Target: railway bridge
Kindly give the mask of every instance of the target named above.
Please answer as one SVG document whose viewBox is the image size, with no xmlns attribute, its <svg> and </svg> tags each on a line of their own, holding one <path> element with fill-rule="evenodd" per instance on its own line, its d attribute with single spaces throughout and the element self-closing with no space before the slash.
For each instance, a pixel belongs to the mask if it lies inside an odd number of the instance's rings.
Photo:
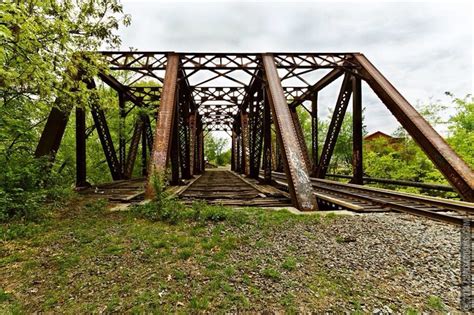
<svg viewBox="0 0 474 315">
<path fill-rule="evenodd" d="M 151 174 L 166 173 L 171 186 L 181 187 L 175 191 L 185 201 L 200 199 L 232 205 L 277 206 L 292 205 L 302 211 L 313 211 L 323 209 L 349 209 L 353 211 L 377 211 L 386 209 L 411 213 L 461 225 L 464 215 L 474 212 L 474 175 L 472 170 L 362 53 L 203 53 L 181 52 L 102 51 L 97 53 L 104 66 L 95 78 L 80 78 L 92 91 L 106 85 L 116 92 L 119 120 L 118 137 L 112 137 L 108 120 L 109 112 L 100 107 L 97 98 L 90 98 L 88 107 L 52 109 L 37 147 L 36 156 L 54 156 L 58 150 L 71 113 L 75 110 L 76 154 L 76 187 L 87 188 L 86 159 L 87 136 L 93 131 L 97 132 L 113 182 L 96 187 L 112 200 L 132 200 L 144 194 L 148 198 L 153 197 Z M 362 131 L 362 80 L 370 87 L 445 177 L 463 201 L 455 201 L 403 193 L 364 186 Z M 348 106 L 352 106 L 352 173 L 349 184 L 327 179 L 329 165 Z M 211 131 L 225 131 L 232 139 L 231 169 L 227 170 L 205 170 L 204 137 Z M 342 82 L 334 107 L 334 111 L 324 142 L 318 143 L 318 124 L 319 92 L 340 78 Z M 306 143 L 296 110 L 300 105 L 310 114 L 312 130 L 311 143 Z M 139 150 L 142 177 L 132 178 Z M 85 126 L 89 113 L 93 120 L 93 126 Z M 126 122 L 133 124 L 132 132 L 127 134 Z"/>
</svg>

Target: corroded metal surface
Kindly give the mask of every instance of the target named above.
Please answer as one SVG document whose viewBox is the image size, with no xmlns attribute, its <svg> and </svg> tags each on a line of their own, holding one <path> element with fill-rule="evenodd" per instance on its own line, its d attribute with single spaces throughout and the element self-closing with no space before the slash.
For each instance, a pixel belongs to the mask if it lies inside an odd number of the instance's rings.
<svg viewBox="0 0 474 315">
<path fill-rule="evenodd" d="M 166 171 L 168 160 L 171 150 L 173 131 L 173 125 L 175 117 L 176 105 L 176 94 L 178 70 L 179 56 L 175 54 L 169 54 L 166 69 L 166 73 L 163 85 L 163 89 L 161 97 L 160 109 L 159 109 L 155 131 L 154 143 L 151 157 L 149 173 L 152 177 L 155 172 L 165 173 Z M 151 197 L 153 195 L 153 191 L 151 185 L 147 185 L 146 193 L 147 197 Z"/>
<path fill-rule="evenodd" d="M 268 181 L 271 177 L 270 168 L 281 171 L 285 165 L 294 203 L 301 208 L 311 208 L 312 202 L 302 196 L 310 196 L 310 187 L 307 183 L 308 170 L 323 177 L 327 170 L 351 93 L 353 93 L 353 183 L 362 183 L 362 127 L 360 81 L 365 80 L 465 200 L 474 200 L 474 176 L 470 167 L 458 157 L 446 143 L 363 55 L 356 53 L 284 53 L 264 54 L 256 53 L 128 52 L 100 52 L 109 68 L 97 74 L 101 80 L 117 92 L 120 117 L 118 159 L 107 127 L 106 112 L 95 106 L 91 111 L 95 124 L 86 127 L 80 110 L 77 138 L 77 186 L 86 185 L 85 154 L 86 139 L 94 130 L 98 132 L 107 161 L 114 179 L 131 175 L 140 136 L 142 143 L 142 174 L 147 174 L 146 163 L 150 170 L 165 172 L 171 158 L 173 181 L 177 182 L 204 171 L 204 137 L 209 131 L 220 130 L 232 134 L 232 169 L 254 177 L 260 168 L 262 155 Z M 318 157 L 317 102 L 318 92 L 342 76 L 345 78 L 321 157 Z M 58 151 L 71 108 L 66 110 L 58 98 L 46 124 L 36 151 L 36 156 L 53 155 Z M 312 113 L 311 161 L 308 157 L 304 135 L 298 126 L 297 106 L 303 107 Z M 125 120 L 130 113 L 135 117 L 142 114 L 143 128 L 135 137 L 125 134 Z M 133 153 L 133 161 L 126 162 L 126 141 L 133 138 L 129 153 Z M 265 114 L 264 102 L 272 106 L 273 116 Z M 91 79 L 87 83 L 89 88 L 95 88 Z"/>
<path fill-rule="evenodd" d="M 452 149 L 446 142 L 408 102 L 372 64 L 363 54 L 355 54 L 355 60 L 362 66 L 362 74 L 367 82 L 401 124 L 408 132 L 447 179 L 465 200 L 470 201 L 474 201 L 474 172 Z"/>
<path fill-rule="evenodd" d="M 292 117 L 284 96 L 283 91 L 273 55 L 267 54 L 262 56 L 265 72 L 265 78 L 267 81 L 267 89 L 268 99 L 271 107 L 278 136 L 282 145 L 281 151 L 284 158 L 285 166 L 285 170 L 288 180 L 293 201 L 296 207 L 301 210 L 308 211 L 317 209 L 317 204 L 314 196 L 309 178 L 309 172 L 305 164 L 302 151 L 293 122 Z"/>
</svg>

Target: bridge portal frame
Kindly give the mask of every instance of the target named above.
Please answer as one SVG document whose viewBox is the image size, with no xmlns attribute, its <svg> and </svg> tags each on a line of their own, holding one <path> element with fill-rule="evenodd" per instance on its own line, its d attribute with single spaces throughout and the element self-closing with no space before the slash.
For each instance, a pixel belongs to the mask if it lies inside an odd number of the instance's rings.
<svg viewBox="0 0 474 315">
<path fill-rule="evenodd" d="M 149 163 L 142 173 L 165 172 L 171 163 L 172 183 L 204 171 L 204 141 L 206 131 L 224 130 L 232 134 L 232 170 L 257 178 L 263 163 L 266 182 L 271 181 L 271 169 L 277 169 L 281 159 L 288 179 L 293 204 L 301 210 L 317 210 L 317 203 L 307 179 L 310 175 L 325 178 L 344 115 L 352 98 L 353 114 L 353 183 L 362 184 L 363 173 L 361 80 L 366 82 L 437 167 L 463 199 L 474 202 L 474 175 L 472 170 L 362 53 L 215 53 L 108 51 L 98 53 L 107 67 L 95 78 L 86 78 L 88 88 L 95 89 L 97 79 L 117 92 L 119 100 L 121 124 L 117 151 L 108 127 L 106 113 L 93 99 L 88 106 L 76 108 L 76 144 L 77 186 L 86 186 L 86 138 L 93 130 L 97 131 L 113 180 L 131 178 L 139 143 L 142 142 L 142 163 Z M 53 159 L 58 150 L 72 109 L 64 109 L 52 108 L 37 147 L 36 157 L 48 155 Z M 329 130 L 320 155 L 318 139 L 318 93 L 341 76 L 343 81 Z M 123 123 L 130 112 L 137 108 L 151 108 L 151 114 L 140 114 L 137 119 L 127 156 Z M 300 105 L 310 113 L 312 125 L 310 157 L 296 110 Z M 321 69 L 327 72 L 315 82 L 310 82 L 307 75 Z M 84 125 L 87 112 L 92 114 L 94 125 L 88 128 Z M 146 196 L 151 197 L 153 193 L 149 185 Z M 301 105 L 306 102 L 312 102 L 310 107 Z M 205 71 L 206 76 L 198 76 Z"/>
</svg>

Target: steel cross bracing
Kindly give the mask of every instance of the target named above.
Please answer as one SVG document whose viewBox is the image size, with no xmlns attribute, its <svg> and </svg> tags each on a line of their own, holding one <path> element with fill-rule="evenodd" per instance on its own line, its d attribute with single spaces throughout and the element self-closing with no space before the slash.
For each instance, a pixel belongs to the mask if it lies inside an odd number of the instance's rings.
<svg viewBox="0 0 474 315">
<path fill-rule="evenodd" d="M 317 207 L 309 181 L 310 175 L 325 178 L 344 115 L 351 99 L 354 113 L 353 128 L 354 137 L 353 156 L 354 184 L 363 184 L 362 153 L 361 79 L 367 83 L 443 174 L 464 200 L 474 201 L 474 175 L 469 166 L 461 159 L 373 65 L 361 53 L 213 53 L 117 51 L 98 52 L 106 67 L 96 78 L 77 78 L 87 82 L 89 88 L 109 87 L 117 92 L 120 117 L 118 138 L 114 140 L 107 123 L 108 111 L 98 108 L 94 102 L 76 111 L 77 181 L 78 186 L 87 185 L 85 144 L 89 134 L 94 131 L 98 133 L 113 180 L 132 178 L 134 161 L 141 161 L 144 174 L 164 171 L 171 165 L 173 183 L 204 171 L 204 142 L 209 131 L 224 131 L 231 135 L 232 170 L 257 178 L 260 169 L 265 168 L 265 182 L 271 182 L 271 171 L 285 171 L 294 205 L 306 211 Z M 59 147 L 71 110 L 54 108 L 51 112 L 36 151 L 37 156 L 49 155 L 53 158 Z M 318 92 L 342 78 L 342 86 L 335 107 L 328 134 L 324 143 L 318 143 Z M 311 114 L 312 131 L 310 138 L 302 132 L 296 108 L 303 107 Z M 89 111 L 92 115 L 94 124 L 89 127 L 84 125 Z M 141 141 L 142 159 L 136 159 Z"/>
</svg>

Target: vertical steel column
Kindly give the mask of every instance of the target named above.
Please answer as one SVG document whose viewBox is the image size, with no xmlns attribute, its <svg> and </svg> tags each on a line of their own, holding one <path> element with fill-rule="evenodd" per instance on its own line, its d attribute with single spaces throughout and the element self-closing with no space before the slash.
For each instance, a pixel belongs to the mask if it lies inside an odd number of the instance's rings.
<svg viewBox="0 0 474 315">
<path fill-rule="evenodd" d="M 299 209 L 304 211 L 317 210 L 317 204 L 310 181 L 308 170 L 304 163 L 302 149 L 299 142 L 291 115 L 278 74 L 274 57 L 270 54 L 265 54 L 262 56 L 265 73 L 265 77 L 267 84 L 267 90 L 269 102 L 271 107 L 278 136 L 282 145 L 282 154 L 284 158 L 286 175 L 293 204 Z"/>
<path fill-rule="evenodd" d="M 241 121 L 241 153 L 242 151 L 241 160 L 241 165 L 242 169 L 241 172 L 246 175 L 249 175 L 249 155 L 248 122 L 248 113 L 244 111 L 242 111 L 240 115 Z"/>
<path fill-rule="evenodd" d="M 249 173 L 250 177 L 257 179 L 259 175 L 260 168 L 262 156 L 263 137 L 264 129 L 264 116 L 263 89 L 259 89 L 257 98 L 254 102 L 252 113 L 252 118 L 251 125 L 249 128 L 249 133 L 251 133 L 250 142 L 250 154 L 249 167 L 250 165 Z"/>
<path fill-rule="evenodd" d="M 190 131 L 189 124 L 189 104 L 186 95 L 181 94 L 183 100 L 179 102 L 179 117 L 178 121 L 179 145 L 179 157 L 180 161 L 181 177 L 184 179 L 191 179 L 190 153 L 190 149 L 189 132 Z"/>
<path fill-rule="evenodd" d="M 86 175 L 86 119 L 85 110 L 77 105 L 76 110 L 76 115 L 75 119 L 76 125 L 76 187 L 83 187 L 87 186 Z"/>
<path fill-rule="evenodd" d="M 241 173 L 242 173 L 242 156 L 241 158 L 242 152 L 242 142 L 241 135 L 239 134 L 237 134 L 236 143 L 236 158 L 235 162 L 236 164 L 236 172 Z"/>
<path fill-rule="evenodd" d="M 311 124 L 312 128 L 311 133 L 311 142 L 312 148 L 311 146 L 312 158 L 312 169 L 311 173 L 314 177 L 316 174 L 318 163 L 319 151 L 318 153 L 319 148 L 318 141 L 318 93 L 316 92 L 312 94 L 311 102 L 312 100 L 311 109 Z"/>
<path fill-rule="evenodd" d="M 148 157 L 147 154 L 147 137 L 146 124 L 144 120 L 143 123 L 143 127 L 144 127 L 142 131 L 142 172 L 142 176 L 147 176 L 147 171 L 148 167 L 147 162 Z"/>
<path fill-rule="evenodd" d="M 195 168 L 195 164 L 196 148 L 195 150 L 196 142 L 196 113 L 194 110 L 189 116 L 189 159 L 190 173 L 190 177 L 192 177 L 195 173 L 196 172 Z"/>
<path fill-rule="evenodd" d="M 201 129 L 199 135 L 199 140 L 200 138 L 199 145 L 199 154 L 200 168 L 200 172 L 204 172 L 205 170 L 204 150 L 204 131 L 202 127 L 202 122 L 201 125 Z"/>
<path fill-rule="evenodd" d="M 325 142 L 322 151 L 316 174 L 316 177 L 320 178 L 324 178 L 327 172 L 329 165 L 343 121 L 348 105 L 352 91 L 351 79 L 350 75 L 346 74 L 344 78 L 330 124 L 328 130 Z"/>
<path fill-rule="evenodd" d="M 363 54 L 354 54 L 355 60 L 361 65 L 363 77 L 382 101 L 423 150 L 441 172 L 462 197 L 466 201 L 474 201 L 474 172 L 452 149 L 446 142 L 428 123 L 409 103 L 370 62 Z"/>
<path fill-rule="evenodd" d="M 266 93 L 263 93 L 264 101 L 263 99 L 264 113 L 263 131 L 264 135 L 263 137 L 264 139 L 263 160 L 264 180 L 265 183 L 271 183 L 272 161 L 271 163 L 272 158 L 271 131 L 271 111 L 270 106 L 268 102 L 268 97 Z"/>
<path fill-rule="evenodd" d="M 91 105 L 91 112 L 102 147 L 106 158 L 107 163 L 109 167 L 113 180 L 118 180 L 122 179 L 121 165 L 118 160 L 115 149 L 105 115 L 105 112 L 100 108 L 98 106 L 95 100 L 92 100 Z"/>
<path fill-rule="evenodd" d="M 179 55 L 174 53 L 168 53 L 167 60 L 166 71 L 161 95 L 160 106 L 158 114 L 153 147 L 150 164 L 149 179 L 146 189 L 146 198 L 152 198 L 154 194 L 153 187 L 151 180 L 154 173 L 165 173 L 168 162 L 170 153 L 173 134 L 172 128 L 176 109 L 176 94 L 177 80 L 179 61 Z"/>
<path fill-rule="evenodd" d="M 283 165 L 281 150 L 281 145 L 279 141 L 278 137 L 276 137 L 275 142 L 274 158 L 275 162 L 275 171 L 280 172 L 284 172 Z"/>
<path fill-rule="evenodd" d="M 171 178 L 170 185 L 178 185 L 180 177 L 180 164 L 182 163 L 182 159 L 180 157 L 180 144 L 181 140 L 179 136 L 180 120 L 180 109 L 181 105 L 178 99 L 176 102 L 176 113 L 174 116 L 174 121 L 172 127 L 172 133 L 170 158 L 171 162 Z M 179 86 L 178 89 L 179 92 Z M 179 95 L 178 98 L 179 99 Z"/>
<path fill-rule="evenodd" d="M 126 116 L 125 103 L 125 97 L 123 93 L 122 92 L 118 92 L 119 100 L 119 115 L 120 113 L 119 122 L 119 162 L 121 166 L 121 171 L 123 175 L 125 172 L 126 154 L 126 150 L 125 145 L 126 147 L 125 130 L 125 120 Z"/>
<path fill-rule="evenodd" d="M 303 161 L 305 164 L 307 170 L 311 172 L 311 166 L 308 152 L 302 129 L 296 109 L 298 107 L 293 107 L 295 108 L 290 109 L 290 111 L 293 122 L 298 140 L 302 151 Z"/>
<path fill-rule="evenodd" d="M 235 129 L 232 130 L 231 149 L 231 169 L 232 171 L 236 171 L 236 167 L 235 163 L 236 161 L 236 152 L 237 140 L 237 136 L 235 130 Z"/>
<path fill-rule="evenodd" d="M 354 76 L 352 78 L 352 88 L 353 92 L 352 96 L 353 102 L 353 152 L 352 157 L 353 177 L 351 183 L 363 185 L 363 145 L 362 130 L 363 126 L 362 117 L 362 111 L 361 88 L 361 78 Z"/>
<path fill-rule="evenodd" d="M 142 137 L 143 129 L 143 121 L 139 116 L 135 123 L 134 130 L 130 144 L 129 150 L 125 166 L 123 167 L 124 171 L 124 178 L 129 179 L 132 177 L 134 167 L 139 145 L 140 139 Z"/>
</svg>

